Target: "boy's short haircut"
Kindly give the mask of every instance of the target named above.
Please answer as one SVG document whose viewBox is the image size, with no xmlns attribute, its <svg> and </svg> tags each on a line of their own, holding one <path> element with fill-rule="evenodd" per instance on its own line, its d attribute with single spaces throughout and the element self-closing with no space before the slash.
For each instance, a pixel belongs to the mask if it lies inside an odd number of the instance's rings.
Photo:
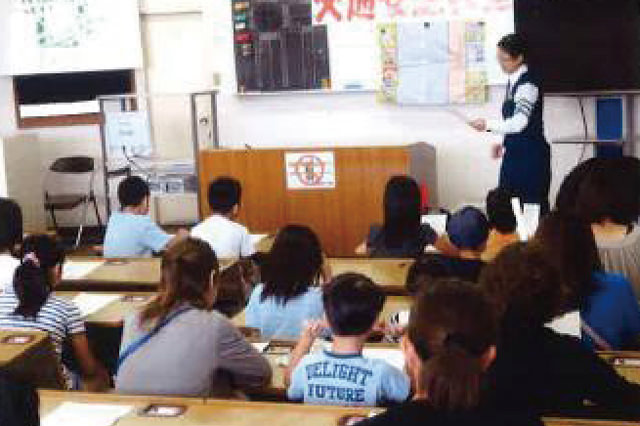
<svg viewBox="0 0 640 426">
<path fill-rule="evenodd" d="M 21 208 L 14 200 L 7 198 L 0 198 L 0 251 L 5 251 L 13 249 L 16 245 L 22 241 L 23 233 L 23 218 Z"/>
<path fill-rule="evenodd" d="M 214 213 L 227 214 L 232 211 L 233 207 L 240 204 L 241 194 L 242 191 L 240 182 L 236 178 L 222 176 L 217 178 L 210 183 L 208 191 L 208 199 L 210 208 Z"/>
<path fill-rule="evenodd" d="M 150 191 L 147 182 L 138 176 L 129 176 L 121 181 L 118 187 L 118 198 L 122 208 L 129 207 L 134 207 L 140 205 L 144 200 L 144 199 L 150 195 Z"/>
<path fill-rule="evenodd" d="M 465 249 L 478 250 L 483 247 L 487 240 L 489 235 L 489 223 L 484 213 L 475 207 L 467 206 L 450 216 L 446 228 L 449 239 L 453 245 L 459 249 Z"/>
<path fill-rule="evenodd" d="M 517 222 L 513 210 L 511 201 L 515 196 L 514 192 L 504 188 L 496 188 L 488 192 L 486 199 L 486 209 L 490 227 L 497 230 L 499 233 L 507 234 L 515 232 L 517 227 Z"/>
<path fill-rule="evenodd" d="M 366 276 L 355 273 L 345 273 L 335 277 L 323 290 L 323 303 L 326 316 L 334 334 L 338 336 L 356 336 L 366 334 L 373 326 L 383 308 L 385 301 L 385 295 L 382 289 Z"/>
</svg>

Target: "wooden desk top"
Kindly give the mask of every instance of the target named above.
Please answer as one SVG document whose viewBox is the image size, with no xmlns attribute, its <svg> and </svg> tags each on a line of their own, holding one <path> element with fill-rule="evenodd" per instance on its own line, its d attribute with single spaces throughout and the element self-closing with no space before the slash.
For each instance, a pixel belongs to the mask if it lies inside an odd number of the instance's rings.
<svg viewBox="0 0 640 426">
<path fill-rule="evenodd" d="M 387 259 L 365 258 L 330 258 L 329 261 L 333 276 L 347 272 L 355 272 L 364 274 L 370 278 L 379 285 L 384 287 L 387 292 L 395 294 L 406 294 L 405 285 L 407 274 L 410 267 L 413 263 L 413 259 Z"/>
<path fill-rule="evenodd" d="M 124 318 L 129 314 L 134 312 L 148 301 L 154 296 L 155 292 L 122 292 L 117 294 L 122 296 L 117 300 L 109 304 L 95 313 L 88 315 L 85 319 L 85 323 L 106 327 L 119 327 L 123 325 Z M 65 291 L 56 291 L 55 295 L 68 299 L 72 299 L 77 296 L 81 292 Z"/>
<path fill-rule="evenodd" d="M 160 279 L 161 258 L 124 259 L 114 260 L 92 257 L 70 257 L 68 261 L 85 262 L 105 262 L 82 278 L 65 279 L 57 286 L 61 290 L 74 291 L 78 290 L 89 291 L 151 291 L 156 289 Z M 235 263 L 237 259 L 220 259 L 220 265 L 223 270 Z"/>
<path fill-rule="evenodd" d="M 251 426 L 263 424 L 270 424 L 276 426 L 298 426 L 303 417 L 305 426 L 336 426 L 340 417 L 353 414 L 366 415 L 372 410 L 365 408 L 324 407 L 298 404 L 283 404 L 241 401 L 143 396 L 129 396 L 110 394 L 93 394 L 70 392 L 40 391 L 40 411 L 42 418 L 65 402 L 130 405 L 135 408 L 127 415 L 117 422 L 117 426 L 162 425 L 200 426 L 205 424 L 212 426 Z M 185 406 L 186 410 L 180 417 L 161 419 L 143 416 L 139 412 L 150 404 Z"/>
<path fill-rule="evenodd" d="M 32 351 L 44 345 L 47 339 L 47 334 L 43 332 L 20 330 L 0 330 L 0 367 L 4 367 L 18 361 Z M 32 339 L 28 342 L 19 344 L 2 343 L 6 338 L 15 335 L 28 336 Z"/>
<path fill-rule="evenodd" d="M 404 310 L 410 309 L 412 302 L 412 298 L 409 296 L 387 296 L 380 318 L 386 320 L 390 315 L 399 311 Z M 239 312 L 239 314 L 232 318 L 232 322 L 238 327 L 246 326 L 245 315 L 245 311 Z"/>
</svg>

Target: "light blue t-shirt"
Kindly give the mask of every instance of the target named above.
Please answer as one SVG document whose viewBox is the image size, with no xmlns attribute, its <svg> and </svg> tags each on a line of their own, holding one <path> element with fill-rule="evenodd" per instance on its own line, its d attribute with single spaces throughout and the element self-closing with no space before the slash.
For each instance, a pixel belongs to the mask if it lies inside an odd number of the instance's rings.
<svg viewBox="0 0 640 426">
<path fill-rule="evenodd" d="M 408 398 L 410 391 L 410 380 L 406 374 L 383 360 L 367 358 L 359 354 L 346 355 L 333 353 L 326 351 L 309 354 L 304 357 L 294 370 L 287 393 L 289 399 L 310 404 L 323 405 L 358 406 L 373 406 L 396 402 L 403 402 Z"/>
<path fill-rule="evenodd" d="M 115 212 L 111 216 L 108 223 L 103 247 L 104 257 L 108 258 L 141 257 L 150 257 L 153 252 L 158 252 L 164 249 L 172 237 L 161 229 L 149 216 L 119 212 Z"/>
<path fill-rule="evenodd" d="M 583 321 L 588 325 L 615 350 L 623 349 L 624 345 L 636 341 L 640 333 L 640 308 L 630 283 L 625 277 L 619 274 L 603 272 L 596 272 L 593 277 L 597 288 L 588 298 L 580 312 Z M 592 338 L 583 332 L 582 341 L 588 348 L 595 349 L 595 344 Z"/>
<path fill-rule="evenodd" d="M 274 297 L 270 297 L 261 302 L 261 294 L 265 285 L 259 284 L 254 289 L 245 310 L 245 322 L 246 326 L 259 329 L 263 338 L 268 339 L 274 338 L 289 339 L 296 339 L 300 336 L 306 321 L 322 319 L 324 312 L 321 289 L 317 287 L 311 287 L 304 293 L 287 301 L 286 304 L 278 303 Z"/>
</svg>

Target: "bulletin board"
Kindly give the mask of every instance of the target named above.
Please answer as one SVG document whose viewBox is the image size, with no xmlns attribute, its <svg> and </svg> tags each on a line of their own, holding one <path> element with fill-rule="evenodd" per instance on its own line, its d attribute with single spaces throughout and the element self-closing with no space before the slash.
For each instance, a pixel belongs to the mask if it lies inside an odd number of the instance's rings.
<svg viewBox="0 0 640 426">
<path fill-rule="evenodd" d="M 501 37 L 514 31 L 513 0 L 312 0 L 313 24 L 327 27 L 331 85 L 331 89 L 336 91 L 353 90 L 377 91 L 379 101 L 407 104 L 477 103 L 486 101 L 487 86 L 503 84 L 506 79 L 496 60 L 495 47 Z"/>
</svg>

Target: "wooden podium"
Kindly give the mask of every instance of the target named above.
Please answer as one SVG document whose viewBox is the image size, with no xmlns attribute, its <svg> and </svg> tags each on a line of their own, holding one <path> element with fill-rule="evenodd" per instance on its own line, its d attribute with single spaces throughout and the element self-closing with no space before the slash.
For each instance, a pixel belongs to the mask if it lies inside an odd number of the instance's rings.
<svg viewBox="0 0 640 426">
<path fill-rule="evenodd" d="M 338 147 L 274 149 L 221 150 L 206 150 L 199 153 L 200 202 L 203 218 L 210 214 L 207 198 L 209 182 L 219 176 L 233 176 L 241 181 L 243 190 L 239 221 L 247 226 L 252 233 L 274 233 L 285 224 L 304 224 L 311 227 L 319 236 L 328 256 L 352 256 L 355 248 L 366 237 L 370 224 L 382 222 L 383 196 L 385 185 L 389 177 L 400 174 L 412 175 L 425 189 L 431 207 L 438 207 L 435 149 L 424 142 L 411 145 L 372 147 Z M 333 152 L 335 160 L 335 189 L 287 189 L 285 158 L 286 153 L 306 153 L 311 152 Z"/>
</svg>

